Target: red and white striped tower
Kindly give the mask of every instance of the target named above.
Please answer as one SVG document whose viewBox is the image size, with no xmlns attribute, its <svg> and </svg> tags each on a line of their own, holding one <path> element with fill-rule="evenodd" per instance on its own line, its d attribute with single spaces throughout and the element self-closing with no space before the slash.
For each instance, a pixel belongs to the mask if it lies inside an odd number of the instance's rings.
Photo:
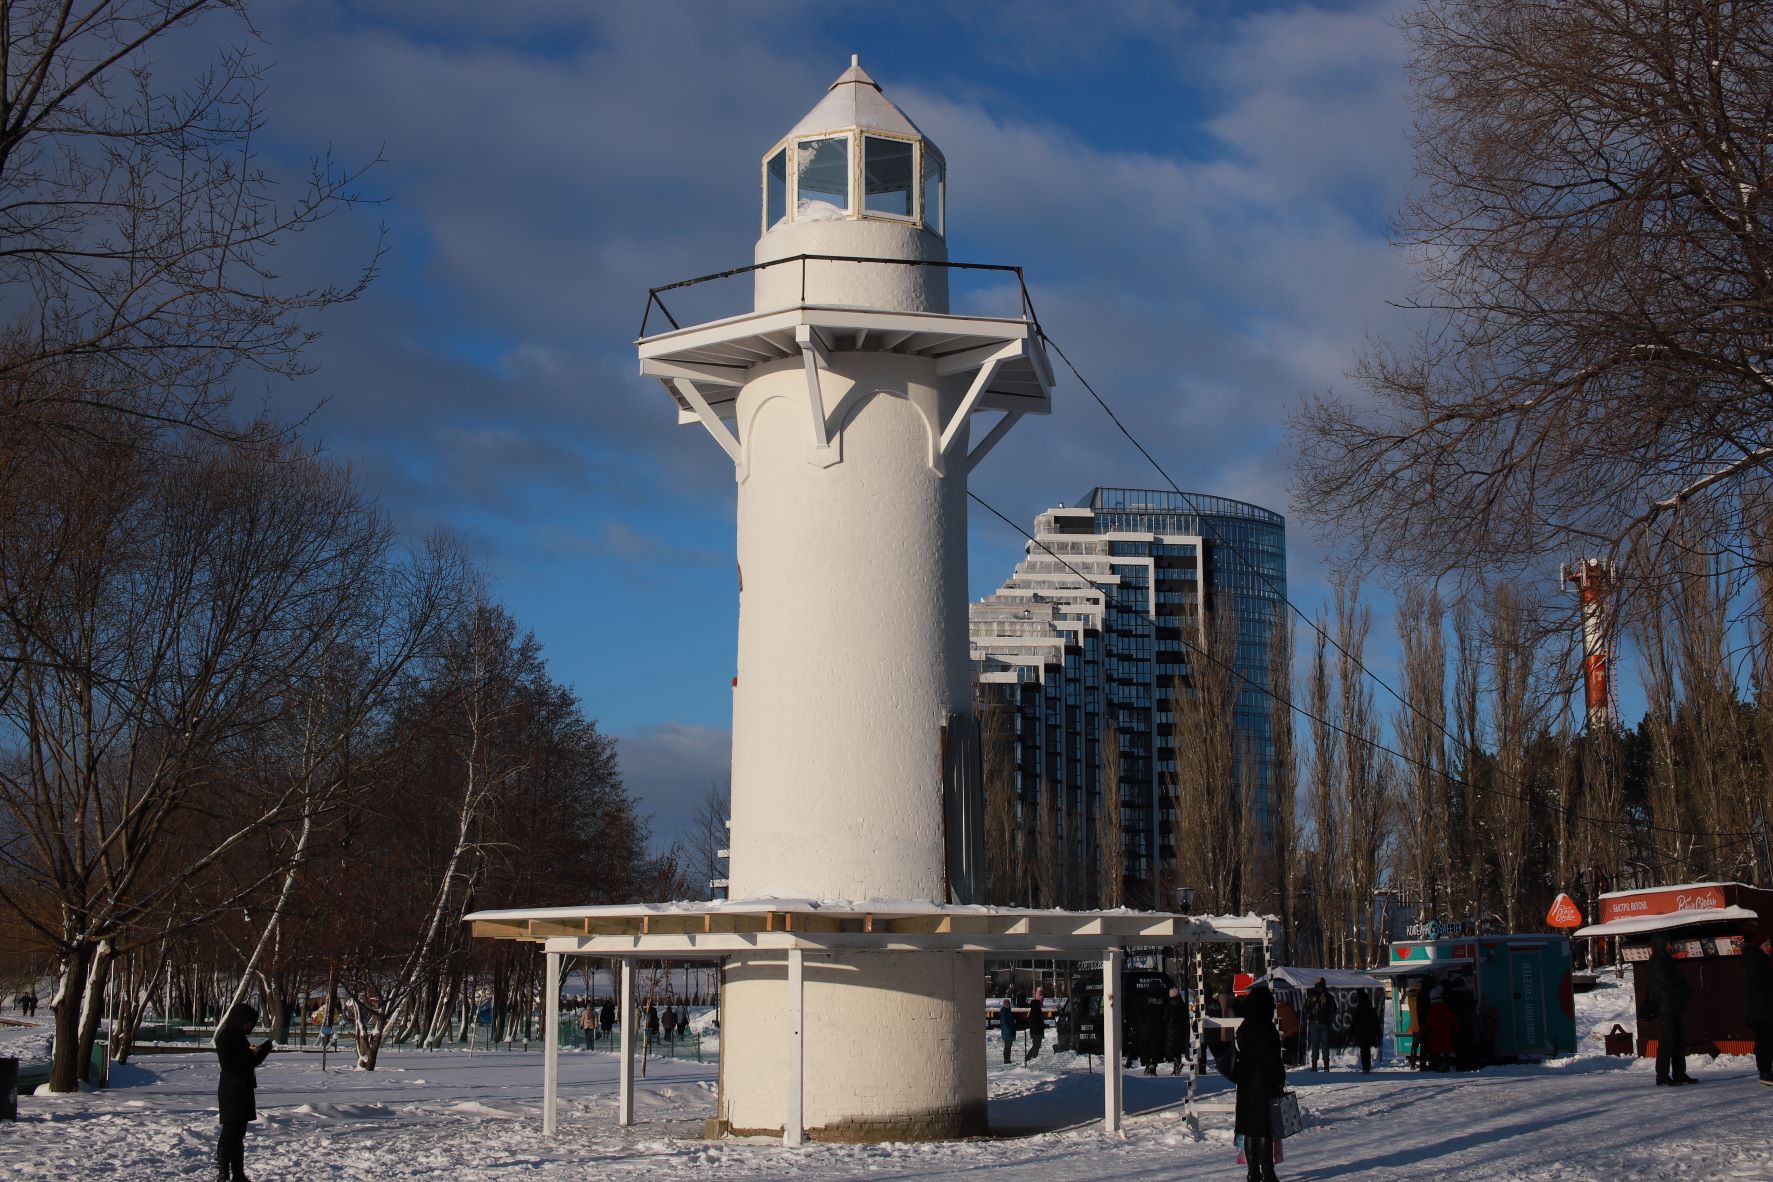
<svg viewBox="0 0 1773 1182">
<path fill-rule="evenodd" d="M 1611 677 L 1612 642 L 1608 601 L 1617 570 L 1611 561 L 1590 558 L 1560 567 L 1560 586 L 1566 590 L 1574 588 L 1579 598 L 1584 658 L 1583 665 L 1587 724 L 1590 730 L 1609 725 L 1615 714 Z"/>
</svg>

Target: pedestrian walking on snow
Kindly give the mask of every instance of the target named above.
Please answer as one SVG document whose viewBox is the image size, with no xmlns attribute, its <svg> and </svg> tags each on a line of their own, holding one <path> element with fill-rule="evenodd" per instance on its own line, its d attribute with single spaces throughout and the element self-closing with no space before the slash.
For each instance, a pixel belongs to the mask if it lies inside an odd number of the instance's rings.
<svg viewBox="0 0 1773 1182">
<path fill-rule="evenodd" d="M 1330 1057 L 1330 1043 L 1335 1011 L 1335 1003 L 1324 978 L 1320 977 L 1305 997 L 1305 1013 L 1310 1056 L 1312 1069 L 1316 1071 L 1321 1056 L 1323 1070 L 1328 1072 Z"/>
<path fill-rule="evenodd" d="M 1027 1021 L 1029 1036 L 1029 1042 L 1025 1052 L 1025 1063 L 1030 1061 L 1039 1054 L 1044 1037 L 1045 1024 L 1044 1011 L 1044 988 L 1037 986 L 1029 1005 Z"/>
<path fill-rule="evenodd" d="M 1016 1019 L 1011 998 L 1007 995 L 1001 999 L 996 1018 L 1003 1044 L 1003 1062 L 1008 1065 L 1011 1061 L 1011 1054 L 1015 1038 Z"/>
<path fill-rule="evenodd" d="M 593 1044 L 593 1035 L 596 1027 L 595 1006 L 588 1000 L 581 1011 L 578 1021 L 578 1025 L 582 1033 L 584 1049 L 591 1049 Z"/>
<path fill-rule="evenodd" d="M 606 998 L 599 1013 L 598 1021 L 602 1034 L 607 1039 L 615 1025 L 616 1019 L 616 1011 L 613 1001 Z"/>
<path fill-rule="evenodd" d="M 1659 1028 L 1658 1049 L 1656 1061 L 1656 1084 L 1661 1087 L 1698 1083 L 1686 1070 L 1684 1012 L 1693 990 L 1668 951 L 1666 933 L 1658 932 L 1652 936 L 1652 954 L 1646 965 L 1648 975 L 1647 990 Z"/>
<path fill-rule="evenodd" d="M 1744 1018 L 1754 1035 L 1756 1064 L 1760 1082 L 1764 1085 L 1773 1086 L 1773 958 L 1773 937 L 1763 934 L 1752 943 L 1745 944 L 1743 951 L 1743 976 Z"/>
<path fill-rule="evenodd" d="M 1381 1041 L 1381 1027 L 1380 1016 L 1368 991 L 1364 989 L 1356 992 L 1350 1024 L 1350 1039 L 1359 1049 L 1362 1073 L 1370 1073 L 1373 1048 L 1379 1046 Z"/>
<path fill-rule="evenodd" d="M 1275 1167 L 1274 1119 L 1270 1103 L 1280 1098 L 1285 1088 L 1285 1069 L 1282 1062 L 1279 1036 L 1273 1022 L 1273 997 L 1267 989 L 1258 987 L 1251 989 L 1243 1002 L 1243 1022 L 1236 1031 L 1236 1093 L 1234 1131 L 1244 1138 L 1248 1182 L 1278 1182 Z"/>
<path fill-rule="evenodd" d="M 240 1003 L 232 1006 L 213 1041 L 221 1069 L 218 1087 L 218 1117 L 220 1128 L 216 1151 L 217 1182 L 247 1182 L 243 1164 L 244 1140 L 247 1124 L 257 1119 L 255 1103 L 256 1067 L 264 1062 L 274 1046 L 269 1038 L 254 1048 L 247 1037 L 258 1021 L 258 1012 L 250 1005 Z"/>
</svg>

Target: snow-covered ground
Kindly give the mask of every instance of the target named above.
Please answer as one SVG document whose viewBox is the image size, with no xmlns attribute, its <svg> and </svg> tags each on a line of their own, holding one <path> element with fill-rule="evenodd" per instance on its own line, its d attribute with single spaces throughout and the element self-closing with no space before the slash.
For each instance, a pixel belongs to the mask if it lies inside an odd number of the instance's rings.
<svg viewBox="0 0 1773 1182">
<path fill-rule="evenodd" d="M 1125 1077 L 1130 1118 L 1124 1138 L 1099 1131 L 1102 1077 L 1069 1056 L 1044 1055 L 1030 1067 L 1002 1066 L 995 1041 L 991 1052 L 991 1119 L 1002 1130 L 1046 1130 L 985 1141 L 909 1146 L 807 1146 L 792 1151 L 772 1142 L 705 1142 L 699 1133 L 714 1104 L 714 1065 L 654 1059 L 638 1091 L 634 1129 L 614 1126 L 616 1060 L 604 1052 L 562 1054 L 562 1134 L 546 1143 L 539 1133 L 540 1053 L 386 1052 L 381 1070 L 362 1074 L 335 1055 L 324 1074 L 317 1053 L 279 1053 L 261 1070 L 260 1120 L 248 1138 L 248 1170 L 259 1182 L 364 1179 L 662 1179 L 795 1177 L 803 1180 L 945 1178 L 965 1171 L 1016 1180 L 1236 1178 L 1227 1091 L 1215 1080 L 1203 1108 L 1205 1140 L 1195 1141 L 1181 1115 L 1182 1079 Z M 1578 999 L 1582 1052 L 1569 1061 L 1450 1077 L 1385 1068 L 1366 1078 L 1351 1071 L 1292 1075 L 1314 1127 L 1287 1142 L 1283 1179 L 1422 1179 L 1497 1182 L 1504 1179 L 1773 1180 L 1773 1088 L 1760 1087 L 1744 1058 L 1693 1062 L 1702 1086 L 1658 1090 L 1649 1063 L 1605 1058 L 1591 1032 L 1630 1017 L 1628 987 L 1610 982 Z M 149 1056 L 119 1070 L 112 1090 L 75 1096 L 21 1098 L 21 1123 L 0 1129 L 0 1178 L 160 1180 L 203 1176 L 213 1143 L 215 1067 L 207 1055 Z M 0 1037 L 1 1055 L 38 1034 L 9 1028 Z"/>
</svg>

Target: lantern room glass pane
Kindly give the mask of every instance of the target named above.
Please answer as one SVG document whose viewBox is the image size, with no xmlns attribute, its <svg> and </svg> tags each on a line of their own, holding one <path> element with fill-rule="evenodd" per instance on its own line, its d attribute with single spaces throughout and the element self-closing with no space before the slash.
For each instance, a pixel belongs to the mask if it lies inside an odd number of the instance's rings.
<svg viewBox="0 0 1773 1182">
<path fill-rule="evenodd" d="M 863 168 L 864 190 L 864 211 L 906 218 L 913 217 L 912 203 L 915 181 L 915 145 L 908 141 L 865 135 Z"/>
<path fill-rule="evenodd" d="M 849 143 L 847 136 L 797 141 L 797 197 L 796 220 L 820 220 L 844 215 L 849 209 Z"/>
<path fill-rule="evenodd" d="M 765 226 L 770 229 L 781 223 L 787 216 L 787 150 L 785 147 L 770 157 L 766 165 L 765 193 Z"/>
<path fill-rule="evenodd" d="M 924 156 L 922 207 L 923 224 L 931 232 L 941 236 L 945 233 L 945 185 L 944 166 L 940 160 L 927 151 Z"/>
</svg>

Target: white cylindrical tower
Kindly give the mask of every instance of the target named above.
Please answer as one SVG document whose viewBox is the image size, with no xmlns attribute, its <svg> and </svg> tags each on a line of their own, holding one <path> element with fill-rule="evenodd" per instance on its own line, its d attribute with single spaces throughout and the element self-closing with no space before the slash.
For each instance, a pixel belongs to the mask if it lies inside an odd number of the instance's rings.
<svg viewBox="0 0 1773 1182">
<path fill-rule="evenodd" d="M 1020 414 L 1045 411 L 1050 377 L 1029 320 L 950 316 L 944 231 L 945 163 L 940 153 L 854 61 L 821 102 L 762 159 L 763 219 L 751 315 L 642 339 L 643 370 L 667 382 L 686 421 L 702 421 L 735 461 L 740 604 L 734 704 L 729 898 L 960 902 L 953 852 L 957 820 L 954 752 L 972 731 L 966 624 L 966 484 L 969 468 Z M 804 999 L 804 1124 L 810 1136 L 849 1140 L 913 1139 L 977 1134 L 985 1129 L 983 966 L 978 954 L 857 952 L 807 960 Z M 783 957 L 756 954 L 730 960 L 723 993 L 720 1120 L 733 1132 L 780 1131 L 789 1070 L 782 1034 L 787 990 Z M 992 408 L 1004 414 L 982 443 L 969 446 L 970 416 Z"/>
</svg>

